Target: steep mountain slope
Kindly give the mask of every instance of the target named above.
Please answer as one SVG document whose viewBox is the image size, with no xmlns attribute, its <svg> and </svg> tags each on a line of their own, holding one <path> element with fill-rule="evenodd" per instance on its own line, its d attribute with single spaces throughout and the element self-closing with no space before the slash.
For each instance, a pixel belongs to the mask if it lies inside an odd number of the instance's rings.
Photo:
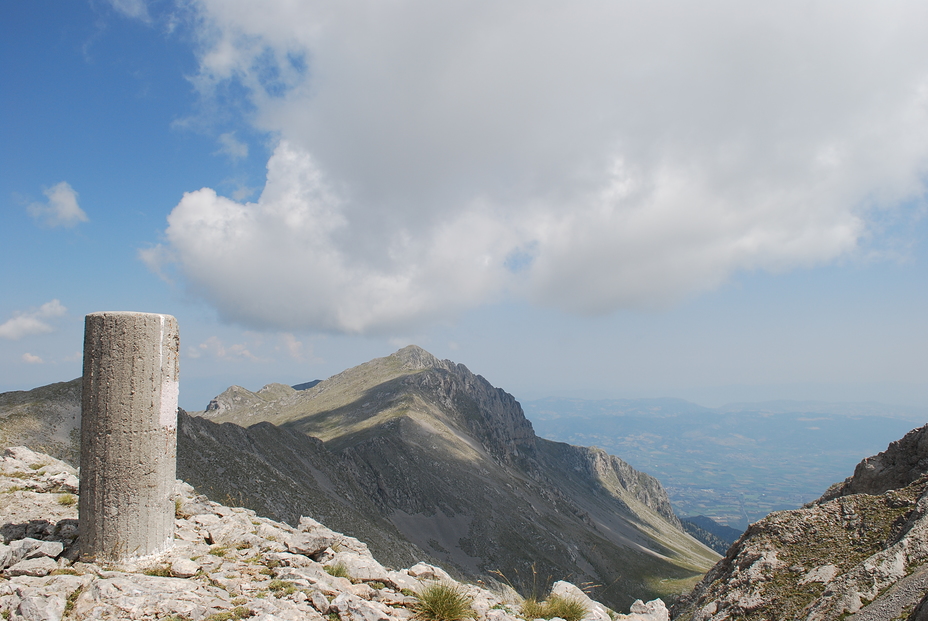
<svg viewBox="0 0 928 621">
<path fill-rule="evenodd" d="M 466 575 L 479 576 L 499 571 L 520 589 L 530 590 L 546 580 L 562 578 L 594 583 L 593 592 L 602 599 L 623 607 L 636 598 L 671 594 L 702 573 L 717 555 L 684 533 L 659 482 L 602 451 L 538 439 L 514 398 L 463 367 L 411 345 L 395 354 L 352 368 L 301 392 L 276 384 L 253 394 L 235 386 L 213 400 L 203 416 L 214 421 L 249 425 L 262 421 L 319 438 L 348 465 L 351 476 L 377 508 L 410 542 Z"/>
<path fill-rule="evenodd" d="M 689 621 L 721 621 L 725 619 L 822 621 L 841 618 L 859 621 L 918 618 L 915 611 L 928 590 L 928 425 L 912 431 L 877 456 L 863 460 L 849 479 L 832 487 L 821 499 L 798 510 L 774 513 L 751 526 L 691 594 L 676 604 L 673 610 L 674 618 Z"/>
<path fill-rule="evenodd" d="M 230 423 L 218 424 L 180 411 L 178 419 L 177 476 L 210 498 L 245 506 L 261 514 L 295 525 L 299 523 L 301 516 L 310 517 L 339 531 L 363 538 L 379 559 L 395 567 L 405 566 L 431 557 L 406 540 L 380 512 L 349 473 L 350 464 L 324 447 L 320 440 L 264 422 L 245 428 Z"/>
<path fill-rule="evenodd" d="M 691 518 L 685 518 L 681 520 L 684 530 L 700 541 L 721 554 L 725 554 L 731 545 L 740 538 L 742 532 L 717 523 L 705 516 L 695 516 Z"/>
<path fill-rule="evenodd" d="M 55 383 L 28 391 L 14 391 L 0 394 L 0 447 L 22 445 L 74 464 L 78 464 L 81 399 L 81 378 L 70 381 Z"/>
</svg>

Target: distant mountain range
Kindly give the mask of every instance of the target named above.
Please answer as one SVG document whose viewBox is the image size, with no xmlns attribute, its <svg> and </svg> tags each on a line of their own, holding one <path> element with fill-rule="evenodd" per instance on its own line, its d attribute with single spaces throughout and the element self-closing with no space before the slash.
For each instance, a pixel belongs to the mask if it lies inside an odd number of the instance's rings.
<svg viewBox="0 0 928 621">
<path fill-rule="evenodd" d="M 244 505 L 270 517 L 295 523 L 302 513 L 367 542 L 379 558 L 400 567 L 421 559 L 440 563 L 458 575 L 481 581 L 506 580 L 528 594 L 559 578 L 587 584 L 593 596 L 622 610 L 637 598 L 670 597 L 688 590 L 719 556 L 685 532 L 659 482 L 604 451 L 539 439 L 514 398 L 463 367 L 410 345 L 391 356 L 370 361 L 303 390 L 275 383 L 255 392 L 234 386 L 215 398 L 202 417 L 180 414 L 178 444 L 178 475 L 215 500 Z M 39 416 L 30 424 L 25 402 L 37 403 L 50 396 L 58 399 L 57 410 L 80 413 L 73 382 L 10 395 L 21 404 L 15 414 L 0 412 L 4 420 L 16 418 L 19 431 L 2 438 L 6 443 L 41 444 L 46 434 Z M 74 448 L 60 446 L 57 454 L 73 458 Z M 33 433 L 31 441 L 15 441 Z"/>
<path fill-rule="evenodd" d="M 591 400 L 552 398 L 522 403 L 537 433 L 544 438 L 602 448 L 660 479 L 680 516 L 707 516 L 738 531 L 772 511 L 796 508 L 819 497 L 835 480 L 843 477 L 862 458 L 874 454 L 915 426 L 928 422 L 927 410 L 874 403 L 828 403 L 784 401 L 727 405 L 720 408 L 707 408 L 679 399 L 643 399 Z"/>
</svg>

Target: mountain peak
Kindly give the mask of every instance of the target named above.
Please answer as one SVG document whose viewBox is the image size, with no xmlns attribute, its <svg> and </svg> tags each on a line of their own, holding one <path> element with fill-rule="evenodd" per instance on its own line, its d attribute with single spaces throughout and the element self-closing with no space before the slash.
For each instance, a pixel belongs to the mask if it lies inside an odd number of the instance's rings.
<svg viewBox="0 0 928 621">
<path fill-rule="evenodd" d="M 391 355 L 401 361 L 405 367 L 417 370 L 431 368 L 442 367 L 442 361 L 435 356 L 424 349 L 414 344 L 410 344 Z"/>
<path fill-rule="evenodd" d="M 842 482 L 834 485 L 816 502 L 821 503 L 843 496 L 861 493 L 875 495 L 882 494 L 889 490 L 901 488 L 909 485 L 928 473 L 928 425 L 912 430 L 899 440 L 892 442 L 885 451 L 861 461 L 857 466 L 853 475 Z"/>
</svg>

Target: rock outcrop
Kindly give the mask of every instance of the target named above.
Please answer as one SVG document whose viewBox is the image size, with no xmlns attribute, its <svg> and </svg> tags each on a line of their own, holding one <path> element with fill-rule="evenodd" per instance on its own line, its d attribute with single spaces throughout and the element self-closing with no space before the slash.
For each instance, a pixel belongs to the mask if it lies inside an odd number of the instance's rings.
<svg viewBox="0 0 928 621">
<path fill-rule="evenodd" d="M 420 562 L 401 570 L 388 569 L 375 559 L 364 542 L 328 529 L 317 521 L 303 517 L 295 527 L 263 517 L 248 509 L 224 506 L 195 493 L 192 487 L 178 480 L 175 490 L 176 528 L 174 547 L 160 554 L 105 566 L 82 562 L 77 558 L 76 479 L 74 468 L 51 457 L 22 447 L 7 449 L 0 458 L 0 570 L 0 617 L 13 621 L 120 620 L 217 621 L 248 618 L 257 621 L 408 621 L 421 611 L 419 594 L 425 586 L 438 582 L 457 587 L 470 600 L 474 621 L 519 621 L 520 598 L 510 589 L 491 591 L 476 585 L 457 583 L 440 568 Z M 635 602 L 629 615 L 613 613 L 570 583 L 558 582 L 551 592 L 578 601 L 587 609 L 586 621 L 667 621 L 668 615 L 662 601 Z"/>
<path fill-rule="evenodd" d="M 920 603 L 928 586 L 928 426 L 914 430 L 876 456 L 862 461 L 851 478 L 831 488 L 821 499 L 798 510 L 776 512 L 752 525 L 694 590 L 673 608 L 674 619 L 693 621 L 721 621 L 725 619 L 826 621 L 839 618 L 865 620 L 917 618 Z"/>
</svg>

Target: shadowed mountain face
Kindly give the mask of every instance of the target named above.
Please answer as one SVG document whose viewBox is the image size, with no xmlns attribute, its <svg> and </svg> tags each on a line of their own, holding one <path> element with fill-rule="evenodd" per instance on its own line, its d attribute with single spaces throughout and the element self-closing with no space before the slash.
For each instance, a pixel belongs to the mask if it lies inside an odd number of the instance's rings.
<svg viewBox="0 0 928 621">
<path fill-rule="evenodd" d="M 683 532 L 660 483 L 603 451 L 538 439 L 514 398 L 463 367 L 412 346 L 351 369 L 300 392 L 282 385 L 270 385 L 255 393 L 234 386 L 212 401 L 203 418 L 249 426 L 261 421 L 321 439 L 375 508 L 407 540 L 437 560 L 472 578 L 500 573 L 524 592 L 543 588 L 545 582 L 562 578 L 599 585 L 592 590 L 603 600 L 624 607 L 635 599 L 678 592 L 693 582 L 717 556 Z"/>
<path fill-rule="evenodd" d="M 234 386 L 212 401 L 202 417 L 179 415 L 178 476 L 217 501 L 233 501 L 267 516 L 295 524 L 301 515 L 310 516 L 337 530 L 366 541 L 379 559 L 401 567 L 418 560 L 431 560 L 471 580 L 490 580 L 502 576 L 524 593 L 540 592 L 553 580 L 566 579 L 591 585 L 591 594 L 616 608 L 626 608 L 634 599 L 673 595 L 689 589 L 719 556 L 683 532 L 658 481 L 601 450 L 538 439 L 514 398 L 463 367 L 412 346 L 359 366 L 302 390 L 274 383 L 254 393 Z M 79 381 L 74 398 L 79 415 Z"/>
</svg>

